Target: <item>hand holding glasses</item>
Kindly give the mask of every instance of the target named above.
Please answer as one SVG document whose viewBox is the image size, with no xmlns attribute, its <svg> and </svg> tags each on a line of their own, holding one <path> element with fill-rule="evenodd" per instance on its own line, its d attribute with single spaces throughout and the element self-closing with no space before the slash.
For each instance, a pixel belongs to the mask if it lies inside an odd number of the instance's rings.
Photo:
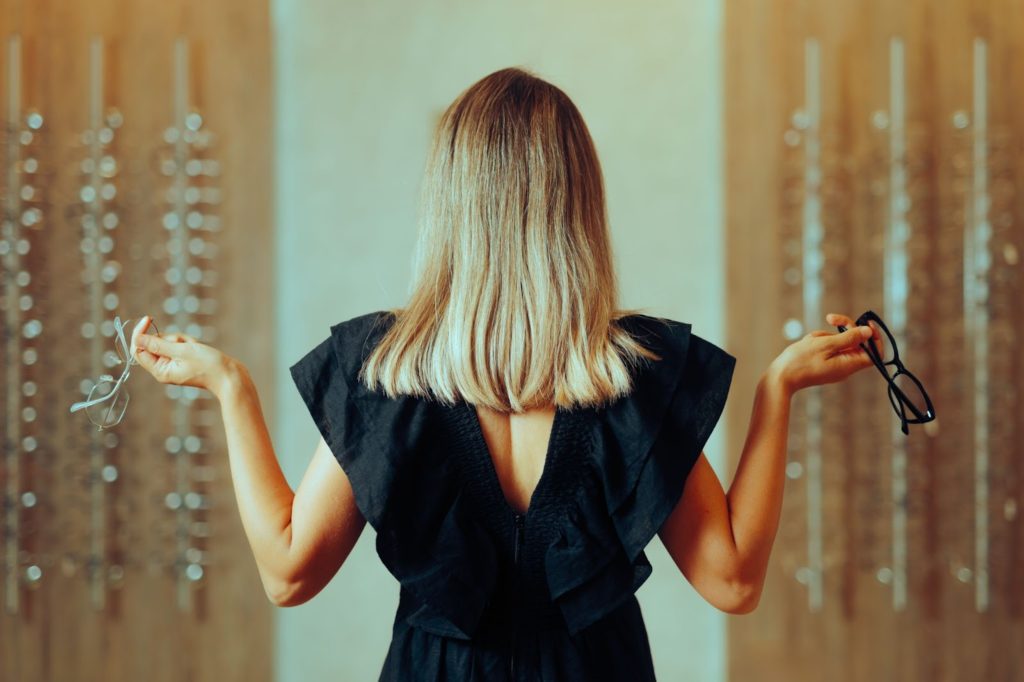
<svg viewBox="0 0 1024 682">
<path fill-rule="evenodd" d="M 124 364 L 121 376 L 115 381 L 111 375 L 101 375 L 90 391 L 85 401 L 74 402 L 69 410 L 73 413 L 84 409 L 88 420 L 101 431 L 114 426 L 121 422 L 125 414 L 130 397 L 124 386 L 130 374 L 131 367 L 139 364 L 133 351 L 135 347 L 134 339 L 151 324 L 156 326 L 148 316 L 139 321 L 132 333 L 132 343 L 130 347 L 123 331 L 129 321 L 122 322 L 119 317 L 115 317 L 114 323 L 115 333 L 115 348 L 118 359 L 117 364 Z"/>
<path fill-rule="evenodd" d="M 867 340 L 867 346 L 860 344 L 868 353 L 876 367 L 887 380 L 889 400 L 901 421 L 901 431 L 908 436 L 908 424 L 926 423 L 935 419 L 936 415 L 930 399 L 921 382 L 905 367 L 900 359 L 894 338 L 880 317 L 869 309 L 856 319 L 855 325 L 868 325 L 870 321 L 885 334 L 877 345 L 874 335 Z M 897 367 L 895 373 L 891 375 L 886 367 L 890 365 Z M 836 325 L 840 332 L 846 331 L 846 325 Z M 913 416 L 907 417 L 908 409 Z"/>
</svg>

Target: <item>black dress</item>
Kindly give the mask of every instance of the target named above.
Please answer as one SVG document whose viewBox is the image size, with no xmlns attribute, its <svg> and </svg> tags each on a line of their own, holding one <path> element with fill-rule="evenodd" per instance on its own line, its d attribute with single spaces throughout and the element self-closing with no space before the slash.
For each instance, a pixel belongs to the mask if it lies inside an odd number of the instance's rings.
<svg viewBox="0 0 1024 682">
<path fill-rule="evenodd" d="M 691 324 L 643 315 L 626 317 L 621 324 L 662 358 L 637 368 L 634 392 L 601 409 L 557 409 L 541 476 L 525 514 L 520 514 L 506 501 L 474 408 L 464 402 L 451 406 L 408 395 L 392 400 L 357 381 L 358 368 L 394 318 L 382 310 L 332 325 L 330 336 L 290 367 L 291 375 L 317 426 L 349 478 L 358 507 L 376 534 L 376 550 L 385 567 L 400 583 L 400 599 L 380 680 L 423 681 L 539 680 L 545 682 L 655 679 L 645 624 L 634 593 L 653 570 L 643 551 L 678 502 L 687 476 L 723 411 L 736 358 L 691 332 Z"/>
</svg>

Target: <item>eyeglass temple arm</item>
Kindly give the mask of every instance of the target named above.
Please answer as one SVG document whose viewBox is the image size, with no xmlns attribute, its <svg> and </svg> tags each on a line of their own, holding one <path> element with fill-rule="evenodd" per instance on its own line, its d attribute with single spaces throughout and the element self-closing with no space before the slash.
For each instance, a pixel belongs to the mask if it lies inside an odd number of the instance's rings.
<svg viewBox="0 0 1024 682">
<path fill-rule="evenodd" d="M 112 389 L 104 396 L 85 401 L 79 401 L 72 404 L 69 411 L 73 413 L 108 400 L 116 394 L 127 378 L 133 359 L 129 345 L 123 330 L 130 320 L 122 322 L 119 316 L 115 316 L 114 322 L 117 337 L 116 341 L 120 343 L 121 347 L 125 350 L 124 355 L 128 359 L 124 370 Z M 112 375 L 102 375 L 99 381 L 113 381 Z"/>
<path fill-rule="evenodd" d="M 132 349 L 129 344 L 124 333 L 124 329 L 131 320 L 127 320 L 123 323 L 121 322 L 119 317 L 115 315 L 115 328 L 117 336 L 117 341 L 119 341 L 122 348 L 128 365 L 137 364 L 133 354 Z"/>
<path fill-rule="evenodd" d="M 76 402 L 71 405 L 70 411 L 72 413 L 108 400 L 117 394 L 121 387 L 124 383 L 129 373 L 127 366 L 122 374 L 108 393 L 101 397 L 90 400 Z M 112 375 L 102 375 L 99 381 L 113 381 Z"/>
<path fill-rule="evenodd" d="M 71 406 L 69 412 L 73 413 L 108 400 L 117 394 L 129 375 L 131 366 L 138 363 L 133 354 L 124 332 L 124 328 L 131 320 L 122 321 L 118 315 L 114 319 L 116 335 L 116 340 L 124 351 L 123 355 L 127 358 L 124 370 L 111 390 L 104 396 L 90 400 L 74 402 Z M 109 375 L 102 375 L 99 381 L 113 381 L 113 377 Z"/>
</svg>

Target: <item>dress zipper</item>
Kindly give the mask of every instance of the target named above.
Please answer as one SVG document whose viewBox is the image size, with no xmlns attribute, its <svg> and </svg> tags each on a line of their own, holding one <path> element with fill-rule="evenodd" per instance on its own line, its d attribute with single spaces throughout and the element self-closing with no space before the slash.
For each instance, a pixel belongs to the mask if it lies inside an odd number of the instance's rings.
<svg viewBox="0 0 1024 682">
<path fill-rule="evenodd" d="M 514 563 L 518 569 L 520 549 L 522 541 L 524 522 L 524 515 L 517 513 L 514 517 Z M 518 628 L 513 630 L 509 663 L 510 679 L 514 682 L 515 678 L 515 659 L 516 637 Z M 518 580 L 518 570 L 516 575 Z"/>
<path fill-rule="evenodd" d="M 522 514 L 516 514 L 514 519 L 515 523 L 515 533 L 514 556 L 514 561 L 518 566 L 519 555 L 521 542 L 524 517 Z"/>
</svg>

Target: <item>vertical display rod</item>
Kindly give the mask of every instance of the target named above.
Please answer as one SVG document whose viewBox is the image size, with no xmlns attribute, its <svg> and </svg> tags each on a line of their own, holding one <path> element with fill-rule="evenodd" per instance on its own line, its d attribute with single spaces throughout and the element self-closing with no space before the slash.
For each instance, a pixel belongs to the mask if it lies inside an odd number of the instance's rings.
<svg viewBox="0 0 1024 682">
<path fill-rule="evenodd" d="M 906 348 L 904 337 L 907 323 L 908 265 L 907 243 L 910 237 L 910 226 L 908 218 L 909 198 L 907 194 L 905 72 L 905 56 L 903 39 L 893 37 L 890 42 L 889 189 L 888 215 L 884 259 L 884 319 L 899 348 Z M 891 574 L 884 576 L 891 579 L 893 610 L 901 611 L 905 608 L 907 596 L 907 488 L 905 437 L 898 422 L 893 421 L 890 435 L 892 516 L 891 521 Z"/>
<path fill-rule="evenodd" d="M 805 330 L 819 327 L 822 316 L 822 276 L 824 257 L 821 246 L 824 234 L 821 210 L 821 187 L 822 181 L 821 140 L 820 47 L 817 39 L 809 38 L 805 44 L 805 108 L 806 116 L 803 219 L 802 223 L 803 251 L 803 309 Z M 821 454 L 822 432 L 822 406 L 819 386 L 807 390 L 805 398 L 807 415 L 806 428 L 806 505 L 809 606 L 811 611 L 820 611 L 823 605 L 823 550 Z"/>
<path fill-rule="evenodd" d="M 970 383 L 973 391 L 974 513 L 974 557 L 975 607 L 978 612 L 987 612 L 989 603 L 988 478 L 989 474 L 988 329 L 988 312 L 986 304 L 988 291 L 987 272 L 992 256 L 989 246 L 992 229 L 988 218 L 989 196 L 988 188 L 987 93 L 987 42 L 980 37 L 973 42 L 972 133 L 972 181 L 964 240 L 964 305 L 966 357 L 970 359 L 973 375 Z"/>
<path fill-rule="evenodd" d="M 85 237 L 92 245 L 85 257 L 89 286 L 89 319 L 92 330 L 90 356 L 92 363 L 91 376 L 99 376 L 107 371 L 103 361 L 104 345 L 101 330 L 104 316 L 103 305 L 104 288 L 100 273 L 101 266 L 100 239 L 100 219 L 98 204 L 100 200 L 102 179 L 100 175 L 102 148 L 99 131 L 103 125 L 103 44 L 101 39 L 95 37 L 90 44 L 89 73 L 89 154 L 92 161 L 89 182 L 91 201 L 86 202 L 85 213 L 92 218 L 83 221 Z M 104 608 L 106 600 L 106 492 L 102 475 L 106 457 L 105 434 L 97 429 L 92 429 L 90 445 L 90 545 L 89 574 L 91 603 L 96 610 Z"/>
<path fill-rule="evenodd" d="M 5 433 L 3 437 L 6 481 L 4 506 L 5 512 L 4 552 L 5 574 L 4 586 L 6 611 L 10 614 L 18 613 L 20 592 L 20 473 L 21 409 L 21 325 L 18 287 L 15 277 L 20 270 L 20 226 L 21 204 L 19 188 L 20 142 L 17 138 L 21 114 L 21 41 L 19 35 L 10 36 L 7 49 L 8 63 L 7 75 L 8 93 L 6 148 L 7 189 L 3 225 L 7 245 L 4 256 L 5 285 L 6 293 L 5 325 L 6 389 L 7 396 Z"/>
<path fill-rule="evenodd" d="M 175 42 L 174 119 L 177 132 L 175 139 L 175 168 L 173 202 L 173 209 L 177 217 L 175 228 L 177 245 L 171 249 L 171 267 L 177 271 L 174 288 L 174 295 L 178 302 L 174 316 L 176 331 L 184 331 L 187 324 L 187 313 L 182 304 L 188 294 L 188 285 L 185 275 L 188 265 L 188 232 L 186 192 L 188 180 L 185 170 L 189 154 L 189 146 L 184 134 L 187 125 L 189 90 L 189 46 L 186 38 L 180 36 Z M 186 572 L 191 522 L 188 505 L 182 504 L 177 507 L 176 564 L 177 593 L 179 609 L 187 612 L 191 607 L 191 588 Z M 190 486 L 190 477 L 188 456 L 184 448 L 179 448 L 176 456 L 176 489 L 180 500 L 187 499 Z M 190 408 L 182 393 L 177 396 L 174 413 L 175 429 L 179 443 L 184 443 L 189 434 Z"/>
</svg>

